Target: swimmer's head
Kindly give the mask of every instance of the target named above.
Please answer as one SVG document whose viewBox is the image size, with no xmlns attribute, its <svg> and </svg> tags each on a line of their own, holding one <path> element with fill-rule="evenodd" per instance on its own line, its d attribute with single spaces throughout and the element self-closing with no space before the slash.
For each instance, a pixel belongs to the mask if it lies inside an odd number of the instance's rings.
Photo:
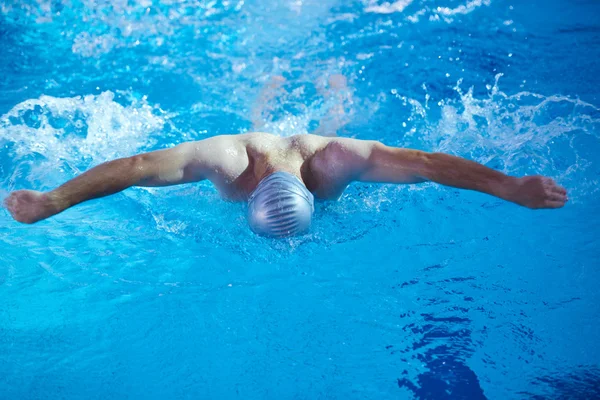
<svg viewBox="0 0 600 400">
<path fill-rule="evenodd" d="M 275 237 L 283 237 L 297 235 L 305 232 L 310 228 L 314 206 L 314 197 L 302 182 L 294 175 L 284 172 L 276 172 L 263 179 L 249 197 L 248 204 L 248 220 L 251 228 L 256 234 Z"/>
</svg>

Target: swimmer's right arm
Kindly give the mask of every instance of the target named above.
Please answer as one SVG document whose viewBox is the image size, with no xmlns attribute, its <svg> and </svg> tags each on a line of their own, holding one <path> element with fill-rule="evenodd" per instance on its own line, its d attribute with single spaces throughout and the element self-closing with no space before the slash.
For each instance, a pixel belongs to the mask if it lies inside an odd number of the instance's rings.
<svg viewBox="0 0 600 400">
<path fill-rule="evenodd" d="M 541 176 L 527 176 L 519 178 L 507 175 L 470 160 L 443 153 L 431 153 L 415 150 L 392 147 L 373 141 L 359 141 L 352 139 L 336 139 L 338 159 L 347 160 L 346 164 L 350 166 L 349 171 L 350 179 L 366 182 L 397 183 L 417 183 L 429 181 L 456 188 L 479 191 L 532 209 L 563 207 L 567 200 L 567 191 L 550 178 Z"/>
<path fill-rule="evenodd" d="M 28 190 L 21 190 L 11 193 L 5 201 L 5 205 L 15 220 L 30 224 L 48 218 L 82 202 L 114 194 L 133 186 L 162 186 L 173 185 L 197 181 L 204 179 L 204 169 L 201 155 L 202 142 L 191 142 L 182 144 L 172 148 L 115 160 L 101 164 L 74 178 L 56 189 L 46 193 Z"/>
<path fill-rule="evenodd" d="M 510 176 L 473 161 L 464 158 L 442 153 L 430 153 L 421 151 L 391 147 L 376 143 L 372 148 L 370 160 L 370 167 L 365 170 L 364 177 L 370 179 L 401 183 L 414 183 L 429 181 L 452 187 L 482 192 L 532 209 L 557 208 L 563 207 L 568 199 L 566 190 L 549 177 L 537 176 L 526 176 L 521 178 Z"/>
</svg>

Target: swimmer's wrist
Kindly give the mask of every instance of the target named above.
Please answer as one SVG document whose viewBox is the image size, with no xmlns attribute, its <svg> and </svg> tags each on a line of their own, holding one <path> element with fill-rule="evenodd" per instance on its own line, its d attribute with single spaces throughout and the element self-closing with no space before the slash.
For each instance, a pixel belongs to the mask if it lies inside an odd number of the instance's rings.
<svg viewBox="0 0 600 400">
<path fill-rule="evenodd" d="M 520 179 L 516 177 L 510 176 L 506 176 L 503 181 L 499 188 L 497 196 L 498 197 L 508 201 L 518 203 L 518 198 L 517 197 Z"/>
<path fill-rule="evenodd" d="M 45 205 L 47 210 L 53 214 L 57 214 L 65 210 L 70 207 L 70 204 L 55 190 L 44 194 Z"/>
</svg>

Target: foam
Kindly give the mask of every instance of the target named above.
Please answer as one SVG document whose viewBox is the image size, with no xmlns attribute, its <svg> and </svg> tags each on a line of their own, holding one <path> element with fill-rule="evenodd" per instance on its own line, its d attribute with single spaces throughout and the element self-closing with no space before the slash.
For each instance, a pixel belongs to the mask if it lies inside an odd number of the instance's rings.
<svg viewBox="0 0 600 400">
<path fill-rule="evenodd" d="M 400 0 L 392 3 L 386 2 L 382 4 L 375 4 L 375 2 L 371 2 L 371 4 L 365 8 L 365 12 L 374 13 L 385 14 L 389 14 L 397 12 L 401 12 L 412 3 L 413 0 Z"/>
<path fill-rule="evenodd" d="M 379 4 L 379 1 L 369 0 L 365 6 L 364 11 L 368 13 L 384 14 L 403 13 L 410 5 L 420 6 L 419 10 L 406 17 L 406 21 L 413 23 L 419 22 L 421 17 L 427 15 L 427 19 L 432 22 L 439 21 L 444 21 L 448 23 L 453 22 L 453 17 L 469 14 L 480 8 L 491 4 L 491 0 L 471 0 L 463 4 L 453 8 L 445 6 L 430 7 L 428 1 L 421 1 L 415 4 L 413 0 L 400 0 L 391 3 L 387 1 Z"/>
<path fill-rule="evenodd" d="M 163 128 L 165 120 L 158 109 L 149 105 L 144 98 L 136 99 L 127 92 L 121 93 L 119 100 L 127 104 L 123 105 L 116 101 L 114 92 L 107 91 L 97 95 L 92 95 L 61 98 L 43 95 L 36 99 L 30 99 L 16 105 L 8 112 L 0 117 L 0 143 L 6 143 L 14 154 L 13 162 L 18 163 L 19 159 L 34 153 L 41 155 L 48 162 L 66 161 L 79 168 L 111 159 L 136 153 L 142 148 L 148 148 L 152 143 L 150 136 Z"/>
<path fill-rule="evenodd" d="M 463 5 L 454 8 L 444 7 L 437 7 L 435 10 L 438 14 L 446 16 L 453 16 L 459 14 L 463 15 L 468 14 L 472 12 L 478 8 L 484 6 L 488 6 L 491 4 L 491 0 L 472 0 Z"/>
</svg>

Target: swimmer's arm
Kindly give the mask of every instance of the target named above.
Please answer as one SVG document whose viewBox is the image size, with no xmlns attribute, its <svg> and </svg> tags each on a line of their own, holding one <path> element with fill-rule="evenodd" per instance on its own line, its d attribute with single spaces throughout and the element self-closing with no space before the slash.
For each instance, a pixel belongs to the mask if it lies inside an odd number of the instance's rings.
<svg viewBox="0 0 600 400">
<path fill-rule="evenodd" d="M 197 181 L 204 179 L 201 159 L 198 155 L 198 142 L 193 143 L 185 143 L 170 149 L 162 150 L 110 161 L 97 166 L 69 181 L 56 189 L 46 193 L 24 190 L 14 192 L 6 199 L 5 204 L 15 219 L 20 222 L 27 223 L 32 223 L 48 218 L 82 202 L 114 194 L 133 186 L 162 186 L 173 185 Z"/>
<path fill-rule="evenodd" d="M 357 174 L 357 180 L 371 182 L 404 183 L 417 183 L 427 181 L 435 182 L 443 185 L 486 193 L 530 208 L 558 208 L 563 206 L 567 200 L 566 190 L 555 183 L 552 179 L 540 176 L 528 176 L 521 178 L 509 176 L 478 163 L 463 158 L 441 153 L 428 153 L 422 151 L 390 147 L 377 142 L 370 142 L 368 150 L 364 159 L 363 167 Z"/>
<path fill-rule="evenodd" d="M 280 95 L 286 94 L 285 92 L 281 87 L 287 81 L 282 75 L 275 75 L 270 78 L 268 83 L 264 85 L 259 93 L 250 115 L 253 131 L 261 131 L 267 121 L 272 116 L 268 115 L 264 115 L 272 111 L 269 107 L 272 107 L 271 102 Z"/>
</svg>

